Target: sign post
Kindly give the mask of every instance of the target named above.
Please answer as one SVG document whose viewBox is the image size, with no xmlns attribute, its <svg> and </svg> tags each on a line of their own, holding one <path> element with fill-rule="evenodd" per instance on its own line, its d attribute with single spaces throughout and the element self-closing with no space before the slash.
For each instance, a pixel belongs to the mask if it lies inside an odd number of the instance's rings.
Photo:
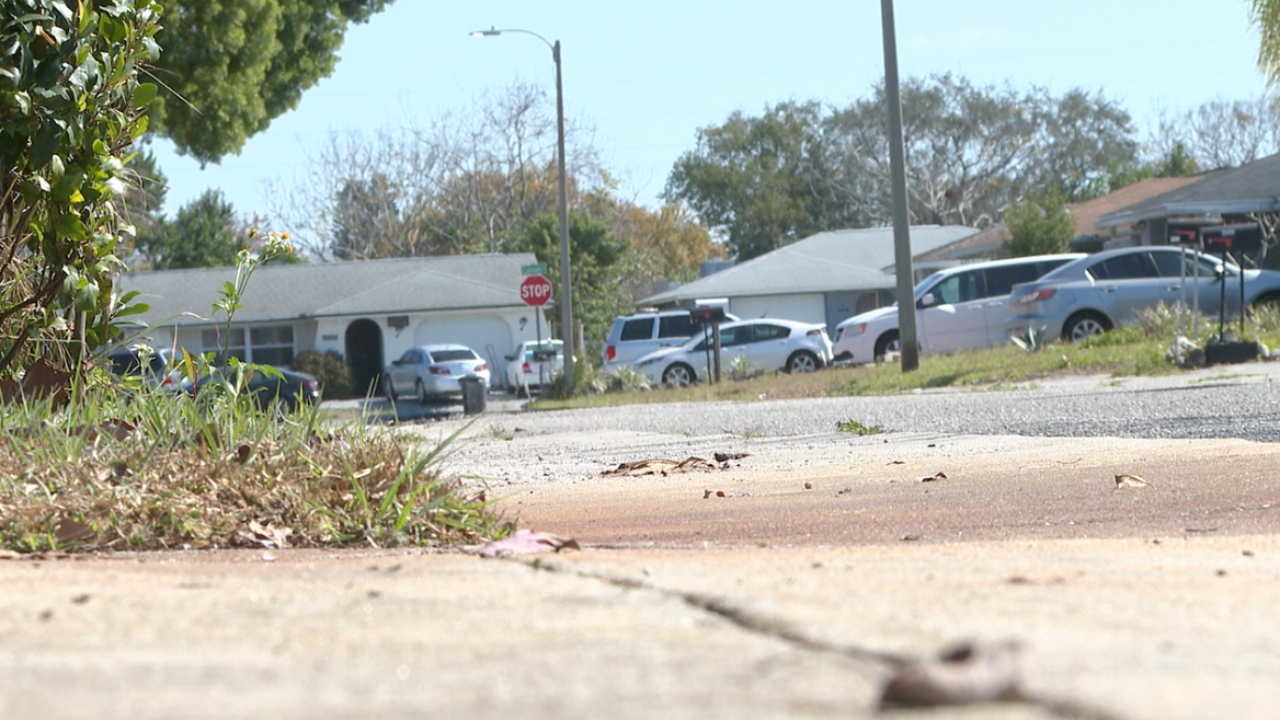
<svg viewBox="0 0 1280 720">
<path fill-rule="evenodd" d="M 533 274 L 528 274 L 520 285 L 520 292 L 522 300 L 528 305 L 535 308 L 536 348 L 541 349 L 542 343 L 540 321 L 541 313 L 536 309 L 546 304 L 552 295 L 552 286 L 550 282 L 540 271 L 545 271 L 545 265 L 533 265 L 522 268 L 527 272 L 531 270 L 538 271 Z M 545 384 L 545 379 L 542 375 L 542 364 L 539 362 L 539 376 L 540 384 Z M 523 363 L 524 358 L 520 358 L 519 362 Z"/>
</svg>

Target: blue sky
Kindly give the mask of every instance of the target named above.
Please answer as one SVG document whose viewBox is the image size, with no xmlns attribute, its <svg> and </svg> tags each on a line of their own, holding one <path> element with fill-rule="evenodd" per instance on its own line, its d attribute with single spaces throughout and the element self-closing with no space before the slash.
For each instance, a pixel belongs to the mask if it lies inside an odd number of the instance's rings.
<svg viewBox="0 0 1280 720">
<path fill-rule="evenodd" d="M 298 109 L 276 119 L 268 130 L 250 139 L 242 153 L 202 169 L 162 140 L 153 147 L 169 185 L 165 209 L 170 214 L 209 188 L 220 188 L 240 215 L 270 214 L 264 198 L 269 183 L 286 186 L 305 176 L 308 160 L 335 133 L 375 133 L 472 107 L 484 94 L 500 94 L 515 82 L 543 83 L 554 98 L 554 65 L 548 46 L 526 34 L 474 39 L 469 32 L 490 27 L 525 29 L 562 44 L 566 116 L 595 127 L 594 142 L 627 196 L 654 206 L 676 158 L 694 147 L 697 128 L 720 124 L 735 110 L 757 115 L 765 106 L 788 100 L 815 100 L 841 105 L 866 94 L 883 73 L 880 2 L 815 0 L 711 2 L 700 0 L 652 0 L 644 2 L 474 0 L 448 3 L 397 0 L 388 10 L 349 30 L 335 74 L 305 93 Z M 898 0 L 895 7 L 901 77 L 954 72 L 980 84 L 1040 85 L 1058 93 L 1074 87 L 1100 92 L 1127 108 L 1143 131 L 1158 107 L 1186 110 L 1211 99 L 1246 99 L 1261 96 L 1266 86 L 1256 68 L 1257 33 L 1249 26 L 1245 0 L 1177 0 L 1156 4 L 1126 0 L 1079 0 L 1071 3 L 1018 0 Z"/>
</svg>

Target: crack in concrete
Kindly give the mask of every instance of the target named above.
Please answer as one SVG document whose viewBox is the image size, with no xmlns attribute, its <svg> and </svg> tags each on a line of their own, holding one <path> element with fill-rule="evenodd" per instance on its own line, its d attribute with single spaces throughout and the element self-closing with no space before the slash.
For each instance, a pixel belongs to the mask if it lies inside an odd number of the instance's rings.
<svg viewBox="0 0 1280 720">
<path fill-rule="evenodd" d="M 639 579 L 586 570 L 542 557 L 510 556 L 506 558 L 519 562 L 536 571 L 564 574 L 604 583 L 618 588 L 645 591 L 676 599 L 689 606 L 727 621 L 740 629 L 782 642 L 794 648 L 811 652 L 843 656 L 891 673 L 918 662 L 920 658 L 849 645 L 839 645 L 815 639 L 779 618 L 761 615 L 739 605 L 724 597 L 659 587 Z M 1017 696 L 1007 700 L 1037 707 L 1057 717 L 1075 720 L 1125 720 L 1121 715 L 1082 701 L 1019 689 Z"/>
</svg>

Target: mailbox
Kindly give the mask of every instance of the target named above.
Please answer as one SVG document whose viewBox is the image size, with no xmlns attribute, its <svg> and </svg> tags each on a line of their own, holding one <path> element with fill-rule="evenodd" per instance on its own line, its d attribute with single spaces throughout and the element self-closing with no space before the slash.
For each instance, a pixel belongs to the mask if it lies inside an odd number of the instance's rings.
<svg viewBox="0 0 1280 720">
<path fill-rule="evenodd" d="M 725 320 L 725 311 L 723 307 L 717 306 L 696 306 L 690 312 L 691 319 L 696 322 L 705 324 L 710 323 L 719 324 Z"/>
</svg>

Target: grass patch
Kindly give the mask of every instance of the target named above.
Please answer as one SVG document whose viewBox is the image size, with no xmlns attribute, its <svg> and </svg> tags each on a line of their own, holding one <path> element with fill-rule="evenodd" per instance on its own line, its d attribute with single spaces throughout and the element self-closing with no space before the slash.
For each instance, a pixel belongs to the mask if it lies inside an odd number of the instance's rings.
<svg viewBox="0 0 1280 720">
<path fill-rule="evenodd" d="M 880 434 L 885 432 L 884 428 L 877 426 L 868 426 L 856 420 L 850 419 L 837 422 L 837 429 L 842 432 L 852 433 L 861 436 Z"/>
<path fill-rule="evenodd" d="M 362 421 L 331 426 L 321 422 L 314 406 L 286 415 L 262 412 L 249 398 L 213 393 L 196 398 L 138 388 L 122 393 L 120 385 L 93 375 L 91 380 L 72 384 L 69 401 L 14 401 L 3 406 L 0 452 L 0 544 L 13 551 L 80 551 L 289 546 L 310 547 L 445 545 L 501 537 L 511 530 L 491 509 L 483 494 L 468 493 L 461 478 L 444 469 L 452 438 L 431 447 Z"/>
</svg>

